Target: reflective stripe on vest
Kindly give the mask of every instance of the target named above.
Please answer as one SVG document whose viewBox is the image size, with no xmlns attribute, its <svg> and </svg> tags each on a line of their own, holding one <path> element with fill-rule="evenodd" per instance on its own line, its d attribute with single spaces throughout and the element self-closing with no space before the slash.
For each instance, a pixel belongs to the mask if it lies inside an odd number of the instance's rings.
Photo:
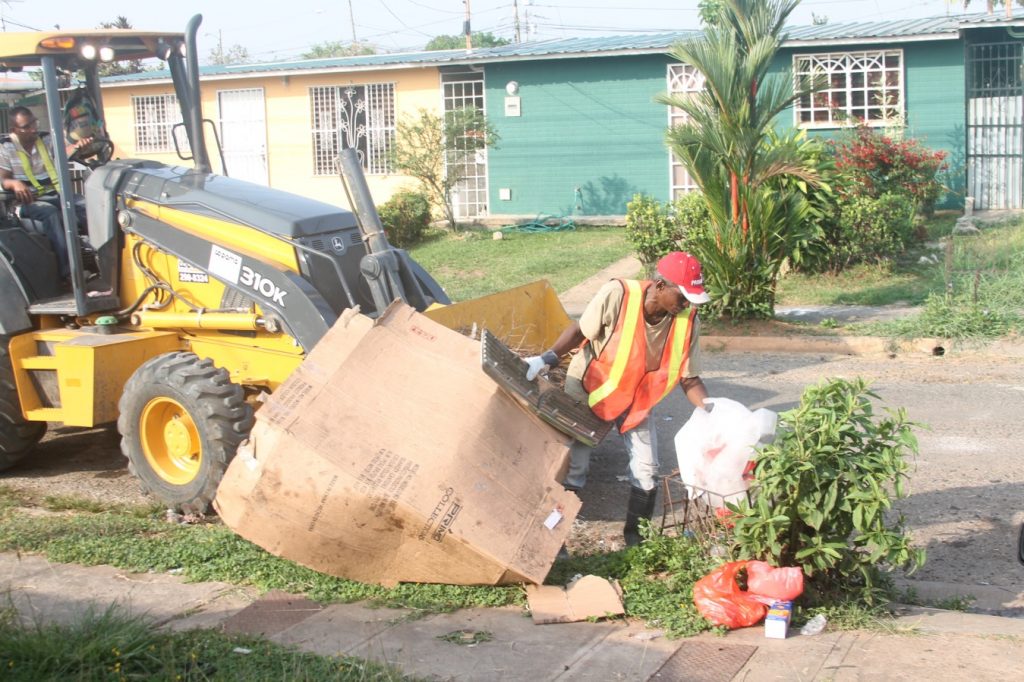
<svg viewBox="0 0 1024 682">
<path fill-rule="evenodd" d="M 59 181 L 56 170 L 41 137 L 37 137 L 35 147 L 41 158 L 45 169 L 54 188 L 59 192 Z M 36 178 L 32 170 L 30 159 L 26 151 L 22 148 L 20 144 L 16 144 L 15 147 L 21 163 L 24 173 L 29 181 L 40 194 L 44 193 L 44 187 Z"/>
<path fill-rule="evenodd" d="M 653 407 L 671 391 L 679 381 L 688 356 L 693 322 L 697 310 L 693 307 L 676 316 L 671 324 L 658 368 L 650 372 L 646 371 L 647 354 L 643 302 L 648 287 L 653 284 L 619 280 L 624 289 L 624 299 L 612 334 L 600 355 L 591 362 L 584 373 L 583 384 L 588 393 L 588 404 L 596 416 L 609 422 L 629 411 L 619 430 L 624 433 L 642 422 Z"/>
<path fill-rule="evenodd" d="M 613 395 L 621 383 L 627 368 L 634 365 L 638 359 L 646 365 L 646 333 L 639 336 L 639 344 L 635 342 L 638 328 L 642 329 L 644 292 L 639 282 L 634 280 L 619 280 L 624 289 L 623 299 L 612 335 L 598 358 L 591 362 L 584 375 L 584 386 L 589 392 L 588 402 L 593 412 L 604 420 L 601 411 L 615 410 L 617 417 L 628 405 L 628 399 L 617 411 L 615 407 L 625 396 Z M 630 356 L 642 353 L 639 358 Z M 610 364 L 605 358 L 611 358 Z"/>
</svg>

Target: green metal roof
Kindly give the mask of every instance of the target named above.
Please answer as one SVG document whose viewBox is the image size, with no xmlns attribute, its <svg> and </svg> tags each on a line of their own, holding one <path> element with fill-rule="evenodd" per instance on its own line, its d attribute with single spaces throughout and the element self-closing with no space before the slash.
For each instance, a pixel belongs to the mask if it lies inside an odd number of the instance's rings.
<svg viewBox="0 0 1024 682">
<path fill-rule="evenodd" d="M 215 65 L 199 67 L 202 78 L 216 79 L 274 74 L 301 74 L 319 71 L 355 71 L 479 64 L 514 61 L 562 58 L 605 57 L 628 54 L 652 54 L 668 52 L 676 42 L 700 36 L 701 31 L 689 30 L 651 34 L 557 39 L 515 44 L 489 48 L 380 54 L 347 57 L 251 64 Z M 958 39 L 962 30 L 986 27 L 1024 27 L 1024 9 L 1014 8 L 1014 19 L 1007 19 L 1001 10 L 993 15 L 980 13 L 917 19 L 787 27 L 785 46 L 795 47 L 802 46 Z M 169 71 L 163 70 L 107 77 L 102 80 L 104 85 L 125 85 L 133 83 L 169 80 Z"/>
</svg>

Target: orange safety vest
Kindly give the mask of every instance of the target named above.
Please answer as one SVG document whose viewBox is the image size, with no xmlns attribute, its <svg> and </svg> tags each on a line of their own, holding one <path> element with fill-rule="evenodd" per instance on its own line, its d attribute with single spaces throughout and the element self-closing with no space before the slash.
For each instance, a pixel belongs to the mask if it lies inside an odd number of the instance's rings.
<svg viewBox="0 0 1024 682">
<path fill-rule="evenodd" d="M 629 411 L 619 430 L 624 433 L 640 424 L 647 416 L 652 408 L 670 392 L 679 381 L 689 354 L 690 341 L 696 310 L 694 306 L 676 316 L 671 325 L 658 368 L 652 372 L 646 369 L 647 347 L 643 305 L 647 289 L 652 285 L 652 281 L 619 280 L 624 289 L 624 296 L 612 334 L 599 356 L 590 363 L 583 375 L 583 385 L 588 394 L 589 406 L 596 416 L 606 421 L 614 420 Z"/>
</svg>

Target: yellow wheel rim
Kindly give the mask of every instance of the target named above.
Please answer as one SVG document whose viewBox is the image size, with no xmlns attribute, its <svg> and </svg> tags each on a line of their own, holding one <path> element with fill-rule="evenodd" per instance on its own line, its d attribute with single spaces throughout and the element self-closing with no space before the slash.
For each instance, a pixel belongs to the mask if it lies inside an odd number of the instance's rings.
<svg viewBox="0 0 1024 682">
<path fill-rule="evenodd" d="M 142 450 L 152 469 L 165 482 L 175 485 L 183 485 L 192 481 L 198 474 L 201 463 L 201 441 L 195 423 L 185 408 L 177 401 L 168 397 L 156 397 L 147 403 L 140 416 L 140 433 Z"/>
</svg>

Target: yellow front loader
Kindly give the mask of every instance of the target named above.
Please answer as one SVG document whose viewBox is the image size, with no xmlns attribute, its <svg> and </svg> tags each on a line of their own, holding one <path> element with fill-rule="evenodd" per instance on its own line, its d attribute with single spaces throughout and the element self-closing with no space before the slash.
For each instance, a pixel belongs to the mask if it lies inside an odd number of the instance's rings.
<svg viewBox="0 0 1024 682">
<path fill-rule="evenodd" d="M 182 35 L 118 30 L 0 35 L 0 69 L 41 66 L 57 177 L 51 178 L 54 201 L 62 213 L 71 277 L 67 285 L 58 281 L 55 247 L 33 220 L 18 217 L 11 195 L 0 196 L 5 205 L 0 230 L 0 471 L 27 457 L 50 423 L 87 427 L 116 421 L 129 467 L 150 494 L 175 508 L 206 511 L 234 451 L 251 429 L 260 394 L 275 391 L 346 309 L 357 307 L 372 318 L 398 298 L 449 327 L 476 335 L 486 327 L 520 350 L 538 352 L 550 346 L 569 321 L 553 290 L 543 282 L 453 306 L 438 283 L 404 252 L 388 245 L 354 151 L 342 152 L 343 177 L 355 212 L 212 173 L 201 115 L 195 38 L 201 18 L 196 16 Z M 59 76 L 81 72 L 93 106 L 103 111 L 96 75 L 99 59 L 166 59 L 175 85 L 191 153 L 192 169 L 136 159 L 109 160 L 109 140 L 90 158 L 78 159 L 92 169 L 84 185 L 85 225 L 76 216 L 58 89 Z M 102 142 L 106 131 L 96 129 L 94 137 Z"/>
</svg>

